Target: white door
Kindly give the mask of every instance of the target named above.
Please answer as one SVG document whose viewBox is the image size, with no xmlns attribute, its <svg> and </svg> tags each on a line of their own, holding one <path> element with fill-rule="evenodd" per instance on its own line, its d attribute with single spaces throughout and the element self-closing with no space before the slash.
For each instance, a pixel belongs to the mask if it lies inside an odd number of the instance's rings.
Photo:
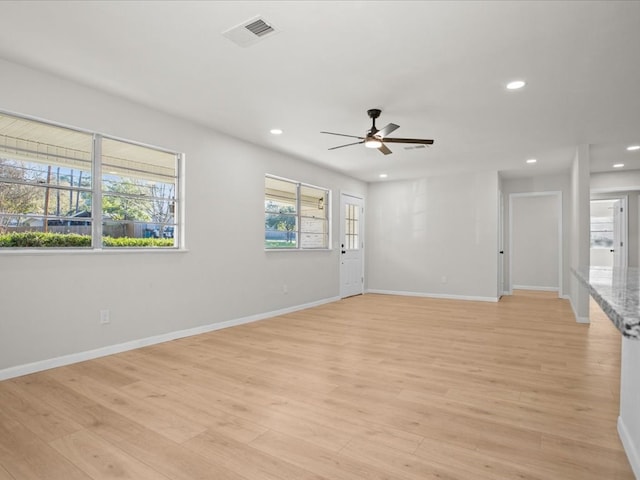
<svg viewBox="0 0 640 480">
<path fill-rule="evenodd" d="M 363 238 L 364 200 L 360 198 L 345 194 L 341 194 L 341 217 L 340 240 L 340 294 L 341 298 L 362 294 L 363 292 L 363 259 L 364 247 Z"/>
<path fill-rule="evenodd" d="M 497 296 L 499 300 L 504 295 L 504 198 L 501 192 L 499 190 L 499 201 L 498 224 L 498 275 Z"/>
<path fill-rule="evenodd" d="M 616 199 L 599 199 L 591 201 L 591 234 L 590 265 L 605 267 L 623 267 L 627 265 L 627 233 L 626 196 Z"/>
<path fill-rule="evenodd" d="M 626 198 L 618 198 L 613 204 L 613 264 L 614 268 L 627 267 L 627 247 L 626 243 L 627 239 L 627 227 Z"/>
<path fill-rule="evenodd" d="M 613 258 L 613 268 L 620 268 L 622 265 L 622 261 L 624 245 L 622 241 L 622 217 L 623 209 L 621 200 L 618 199 L 613 202 L 613 245 L 611 251 Z"/>
</svg>

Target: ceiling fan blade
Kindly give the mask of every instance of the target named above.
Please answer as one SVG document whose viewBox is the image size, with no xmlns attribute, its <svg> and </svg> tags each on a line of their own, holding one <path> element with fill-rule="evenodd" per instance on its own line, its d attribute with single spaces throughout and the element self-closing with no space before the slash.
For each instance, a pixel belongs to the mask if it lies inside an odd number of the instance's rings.
<svg viewBox="0 0 640 480">
<path fill-rule="evenodd" d="M 376 132 L 375 136 L 382 138 L 386 137 L 388 135 L 400 127 L 398 125 L 391 123 L 390 123 L 384 127 Z"/>
<path fill-rule="evenodd" d="M 336 149 L 345 147 L 364 143 L 364 140 L 361 141 L 343 145 L 330 148 L 327 150 L 334 150 Z M 358 138 L 360 137 L 356 137 L 354 138 Z"/>
<path fill-rule="evenodd" d="M 386 155 L 390 154 L 393 152 L 383 143 L 378 149 L 380 152 Z"/>
<path fill-rule="evenodd" d="M 364 137 L 358 136 L 349 135 L 337 133 L 322 131 L 319 133 L 335 135 L 340 136 L 353 138 L 357 138 L 363 140 L 364 140 Z"/>
<path fill-rule="evenodd" d="M 393 143 L 408 143 L 419 144 L 430 145 L 434 143 L 434 140 L 426 139 L 419 139 L 399 138 L 384 138 L 384 142 Z"/>
</svg>

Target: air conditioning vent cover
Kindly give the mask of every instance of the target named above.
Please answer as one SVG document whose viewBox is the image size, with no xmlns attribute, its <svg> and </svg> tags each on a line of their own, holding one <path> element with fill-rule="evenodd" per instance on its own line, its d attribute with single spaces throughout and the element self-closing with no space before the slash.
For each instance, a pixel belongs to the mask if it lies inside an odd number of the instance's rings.
<svg viewBox="0 0 640 480">
<path fill-rule="evenodd" d="M 254 22 L 250 23 L 249 25 L 245 25 L 245 28 L 257 36 L 261 37 L 275 31 L 272 26 L 268 24 L 262 19 L 259 19 Z"/>
<path fill-rule="evenodd" d="M 246 47 L 256 43 L 261 40 L 278 32 L 272 23 L 260 16 L 256 16 L 223 32 L 222 35 L 229 39 L 241 47 Z"/>
</svg>

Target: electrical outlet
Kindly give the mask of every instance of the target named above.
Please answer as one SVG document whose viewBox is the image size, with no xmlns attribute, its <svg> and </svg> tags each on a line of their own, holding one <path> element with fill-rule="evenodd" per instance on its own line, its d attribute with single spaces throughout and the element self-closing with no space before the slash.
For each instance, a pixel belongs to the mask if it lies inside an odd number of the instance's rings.
<svg viewBox="0 0 640 480">
<path fill-rule="evenodd" d="M 287 284 L 283 284 L 283 293 L 286 294 L 288 293 L 288 288 Z"/>
<path fill-rule="evenodd" d="M 100 324 L 109 324 L 110 322 L 110 313 L 108 309 L 102 309 L 104 310 L 100 310 Z"/>
<path fill-rule="evenodd" d="M 446 284 L 447 282 L 447 278 L 446 276 L 442 276 L 441 278 L 441 282 L 442 284 Z"/>
</svg>

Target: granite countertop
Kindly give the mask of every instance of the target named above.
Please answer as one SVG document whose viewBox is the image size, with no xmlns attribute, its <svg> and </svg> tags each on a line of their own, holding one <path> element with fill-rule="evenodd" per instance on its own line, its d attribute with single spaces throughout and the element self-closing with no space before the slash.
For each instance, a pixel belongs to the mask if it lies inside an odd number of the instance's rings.
<svg viewBox="0 0 640 480">
<path fill-rule="evenodd" d="M 590 294 L 622 334 L 624 337 L 640 339 L 640 268 L 629 268 L 592 267 L 587 270 L 586 268 L 572 270 L 579 280 L 588 287 Z"/>
</svg>

